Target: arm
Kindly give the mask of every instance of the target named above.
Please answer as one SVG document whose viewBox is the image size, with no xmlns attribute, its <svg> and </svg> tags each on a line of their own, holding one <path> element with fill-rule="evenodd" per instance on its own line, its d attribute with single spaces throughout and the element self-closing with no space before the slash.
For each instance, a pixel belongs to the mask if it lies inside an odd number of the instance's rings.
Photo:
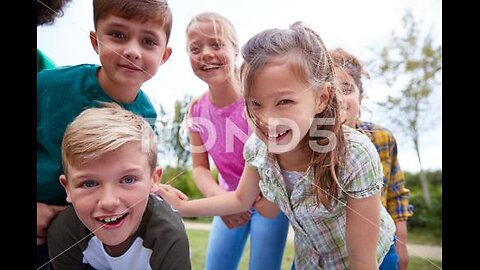
<svg viewBox="0 0 480 270">
<path fill-rule="evenodd" d="M 245 167 L 241 177 L 239 185 L 235 191 L 225 193 L 212 197 L 188 201 L 181 200 L 170 187 L 161 187 L 156 193 L 161 196 L 166 201 L 179 211 L 182 216 L 202 216 L 225 215 L 246 211 L 250 208 L 260 192 L 258 183 L 260 178 L 257 172 L 248 166 Z"/>
<path fill-rule="evenodd" d="M 41 245 L 45 243 L 47 234 L 47 229 L 50 224 L 52 220 L 59 212 L 63 210 L 67 206 L 62 206 L 50 205 L 43 203 L 37 202 L 37 245 Z"/>
<path fill-rule="evenodd" d="M 405 179 L 397 158 L 397 145 L 393 134 L 390 134 L 389 139 L 388 155 L 390 156 L 390 164 L 382 164 L 384 168 L 388 168 L 389 172 L 385 173 L 385 177 L 388 177 L 387 182 L 387 194 L 386 207 L 388 211 L 395 223 L 397 240 L 395 244 L 395 248 L 399 259 L 399 270 L 406 270 L 409 262 L 409 258 L 408 251 L 406 246 L 407 242 L 407 219 L 413 214 L 409 205 L 409 201 L 410 191 L 405 188 Z M 382 157 L 382 163 L 384 160 Z"/>
<path fill-rule="evenodd" d="M 206 197 L 210 197 L 227 192 L 221 188 L 213 177 L 210 168 L 208 156 L 208 153 L 205 148 L 198 132 L 191 131 L 190 136 L 191 146 L 202 151 L 192 151 L 192 163 L 193 169 L 192 173 L 194 181 L 201 193 Z M 241 226 L 250 220 L 250 211 L 248 210 L 240 213 L 235 213 L 231 215 L 224 215 L 220 217 L 225 224 L 230 229 L 234 227 Z"/>
<path fill-rule="evenodd" d="M 280 210 L 276 204 L 268 200 L 260 194 L 255 201 L 253 205 L 253 206 L 257 211 L 259 213 L 263 216 L 269 218 L 273 219 L 274 218 L 280 213 Z"/>
<path fill-rule="evenodd" d="M 407 222 L 405 221 L 397 221 L 399 222 L 395 222 L 396 230 L 396 234 L 397 240 L 395 243 L 395 248 L 397 253 L 399 257 L 399 270 L 406 270 L 409 262 L 409 256 L 406 243 L 407 243 Z"/>
<path fill-rule="evenodd" d="M 380 192 L 379 192 L 371 196 L 365 198 L 359 199 L 348 197 L 347 202 L 346 229 L 346 236 L 347 248 L 349 256 L 350 269 L 360 269 L 364 270 L 371 269 L 378 269 L 376 258 L 376 248 L 379 236 L 380 214 Z"/>
</svg>

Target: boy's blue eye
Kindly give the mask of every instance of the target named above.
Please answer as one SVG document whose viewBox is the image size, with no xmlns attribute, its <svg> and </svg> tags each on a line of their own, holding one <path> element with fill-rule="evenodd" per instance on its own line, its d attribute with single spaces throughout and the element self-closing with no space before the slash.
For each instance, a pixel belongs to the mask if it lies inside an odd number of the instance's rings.
<svg viewBox="0 0 480 270">
<path fill-rule="evenodd" d="M 81 185 L 82 187 L 87 188 L 92 188 L 98 185 L 97 184 L 94 180 L 88 180 L 84 181 Z"/>
<path fill-rule="evenodd" d="M 136 178 L 132 176 L 127 176 L 123 178 L 122 181 L 123 182 L 127 184 L 132 184 L 136 182 Z"/>
</svg>

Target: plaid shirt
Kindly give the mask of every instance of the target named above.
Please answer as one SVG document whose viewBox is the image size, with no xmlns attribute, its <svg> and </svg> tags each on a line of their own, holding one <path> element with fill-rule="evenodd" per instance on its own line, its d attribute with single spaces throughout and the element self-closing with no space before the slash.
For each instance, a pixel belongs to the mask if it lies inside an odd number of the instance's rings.
<svg viewBox="0 0 480 270">
<path fill-rule="evenodd" d="M 397 159 L 397 144 L 394 136 L 390 131 L 382 127 L 369 122 L 363 122 L 359 121 L 357 124 L 357 130 L 368 136 L 375 146 L 380 157 L 383 168 L 384 178 L 383 176 L 382 203 L 385 206 L 395 222 L 402 221 L 406 221 L 409 217 L 413 215 L 413 208 L 409 203 L 410 191 L 405 188 L 405 181 L 404 176 Z"/>
<path fill-rule="evenodd" d="M 340 192 L 338 202 L 334 206 L 331 211 L 327 211 L 324 206 L 318 203 L 312 188 L 313 174 L 310 169 L 295 185 L 290 197 L 288 196 L 281 171 L 274 154 L 268 153 L 266 145 L 254 134 L 245 143 L 244 154 L 247 164 L 257 170 L 260 176 L 259 186 L 264 196 L 269 200 L 276 203 L 287 216 L 295 232 L 295 264 L 297 269 L 349 269 L 346 236 L 346 208 L 347 198 L 345 192 Z M 348 151 L 348 157 L 345 166 L 339 173 L 339 179 L 343 189 L 355 198 L 365 198 L 379 191 L 382 186 L 382 167 L 378 156 L 372 143 L 367 137 L 352 129 L 344 126 L 344 130 Z M 380 263 L 392 244 L 395 228 L 393 221 L 384 207 L 381 207 L 379 237 L 376 251 L 377 259 Z"/>
</svg>

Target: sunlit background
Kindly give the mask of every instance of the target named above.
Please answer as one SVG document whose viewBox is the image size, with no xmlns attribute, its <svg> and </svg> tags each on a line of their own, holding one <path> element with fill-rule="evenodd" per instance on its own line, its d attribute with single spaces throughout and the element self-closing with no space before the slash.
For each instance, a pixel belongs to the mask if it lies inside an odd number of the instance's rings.
<svg viewBox="0 0 480 270">
<path fill-rule="evenodd" d="M 268 28 L 285 28 L 295 21 L 300 21 L 317 31 L 328 48 L 341 47 L 352 53 L 365 62 L 370 61 L 375 57 L 373 51 L 385 45 L 393 31 L 400 31 L 402 27 L 402 18 L 407 9 L 411 10 L 422 31 L 431 33 L 435 44 L 442 45 L 442 0 L 430 0 L 426 1 L 410 0 L 397 1 L 379 0 L 350 1 L 264 0 L 225 1 L 217 0 L 169 0 L 173 15 L 173 27 L 169 45 L 174 49 L 171 58 L 160 68 L 155 76 L 141 87 L 149 96 L 157 109 L 161 106 L 169 112 L 173 111 L 173 105 L 176 100 L 182 100 L 186 94 L 196 96 L 207 90 L 206 84 L 196 78 L 191 69 L 186 51 L 185 28 L 191 18 L 200 12 L 213 11 L 220 13 L 230 19 L 238 32 L 240 44 L 244 44 L 253 35 Z M 65 9 L 65 15 L 57 19 L 53 25 L 46 25 L 37 28 L 37 47 L 47 55 L 59 66 L 86 63 L 100 63 L 97 55 L 91 47 L 88 35 L 93 28 L 92 2 L 88 0 L 73 0 Z M 421 135 L 421 155 L 424 169 L 433 170 L 442 169 L 442 156 L 441 87 L 434 92 L 432 103 L 439 115 L 432 128 Z M 364 87 L 368 98 L 363 101 L 364 106 L 369 109 L 362 112 L 362 119 L 378 123 L 390 129 L 389 123 L 374 103 L 382 100 L 393 91 L 374 77 L 369 80 L 364 80 Z M 416 153 L 410 140 L 396 131 L 399 150 L 399 159 L 402 169 L 416 173 L 419 169 Z"/>
</svg>

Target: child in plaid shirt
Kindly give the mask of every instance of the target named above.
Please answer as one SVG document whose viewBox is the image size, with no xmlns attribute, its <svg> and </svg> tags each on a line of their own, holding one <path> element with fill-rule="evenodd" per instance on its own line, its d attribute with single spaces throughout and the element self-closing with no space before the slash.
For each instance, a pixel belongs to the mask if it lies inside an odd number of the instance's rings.
<svg viewBox="0 0 480 270">
<path fill-rule="evenodd" d="M 393 218 L 396 228 L 396 244 L 387 254 L 379 270 L 399 269 L 403 270 L 407 269 L 409 258 L 406 246 L 407 236 L 407 221 L 409 217 L 413 215 L 412 207 L 409 204 L 409 199 L 410 191 L 405 188 L 405 181 L 404 176 L 397 159 L 397 148 L 396 139 L 390 131 L 378 125 L 360 120 L 361 101 L 364 95 L 364 91 L 361 79 L 363 74 L 368 77 L 368 73 L 364 72 L 362 63 L 353 55 L 340 48 L 329 51 L 335 67 L 337 79 L 342 88 L 346 109 L 346 124 L 368 136 L 375 146 L 382 162 L 383 170 L 383 182 L 384 186 L 381 195 L 382 203 Z"/>
</svg>

